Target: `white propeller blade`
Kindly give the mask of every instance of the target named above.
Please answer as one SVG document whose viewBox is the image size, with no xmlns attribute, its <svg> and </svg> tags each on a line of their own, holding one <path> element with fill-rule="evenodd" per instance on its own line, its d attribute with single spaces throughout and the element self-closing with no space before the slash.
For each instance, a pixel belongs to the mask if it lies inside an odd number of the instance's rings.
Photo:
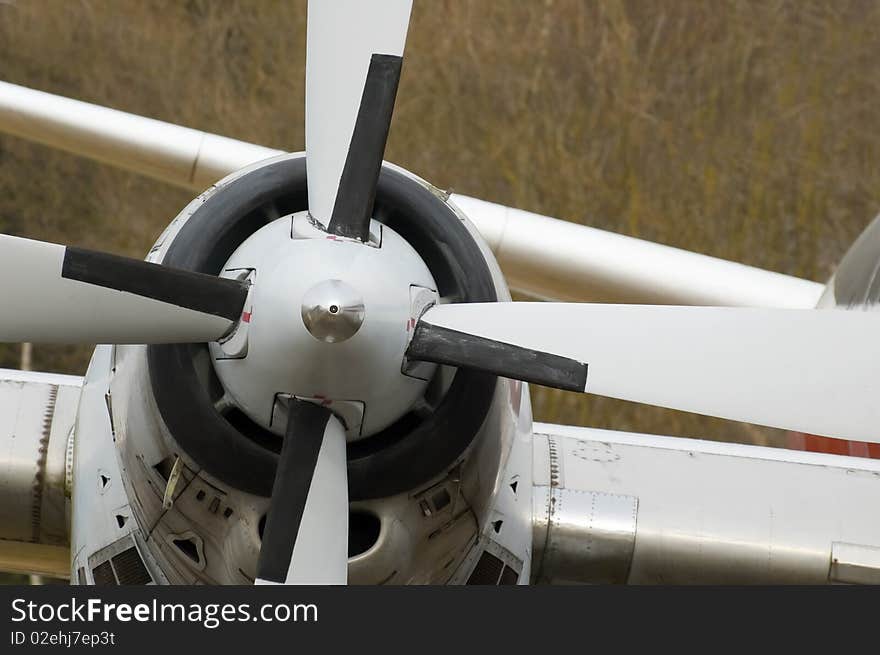
<svg viewBox="0 0 880 655">
<path fill-rule="evenodd" d="M 256 584 L 346 584 L 348 552 L 348 491 L 345 429 L 341 422 L 324 407 L 304 401 L 291 400 L 289 419 L 272 493 L 271 505 L 263 535 Z"/>
<path fill-rule="evenodd" d="M 423 315 L 407 354 L 412 358 L 488 370 L 504 376 L 575 390 L 579 389 L 606 396 L 780 428 L 849 439 L 880 442 L 880 312 L 548 303 L 495 303 L 434 306 Z"/>
<path fill-rule="evenodd" d="M 392 55 L 397 58 L 402 57 L 413 0 L 310 0 L 308 9 L 306 80 L 306 144 L 309 200 L 309 211 L 314 218 L 327 226 L 333 217 L 337 193 L 352 143 L 356 122 L 365 121 L 363 138 L 367 142 L 352 150 L 357 164 L 359 159 L 375 160 L 376 176 L 380 165 L 394 98 L 392 93 L 389 108 L 383 97 L 366 98 L 365 86 L 373 55 Z M 372 199 L 368 198 L 369 206 L 365 211 L 372 210 Z M 379 153 L 374 140 L 380 137 Z M 384 128 L 384 134 L 374 134 Z"/>
<path fill-rule="evenodd" d="M 247 293 L 246 288 L 236 281 L 166 267 L 137 260 L 4 235 L 0 235 L 0 342 L 75 343 L 163 343 L 208 342 L 222 337 L 238 319 Z"/>
</svg>

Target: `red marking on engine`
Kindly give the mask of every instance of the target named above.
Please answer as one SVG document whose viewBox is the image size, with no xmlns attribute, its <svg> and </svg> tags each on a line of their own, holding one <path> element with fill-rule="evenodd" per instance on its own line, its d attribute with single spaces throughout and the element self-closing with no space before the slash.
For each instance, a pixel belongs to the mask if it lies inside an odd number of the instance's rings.
<svg viewBox="0 0 880 655">
<path fill-rule="evenodd" d="M 243 312 L 242 315 L 242 321 L 248 324 L 251 320 L 252 314 L 252 312 Z"/>
</svg>

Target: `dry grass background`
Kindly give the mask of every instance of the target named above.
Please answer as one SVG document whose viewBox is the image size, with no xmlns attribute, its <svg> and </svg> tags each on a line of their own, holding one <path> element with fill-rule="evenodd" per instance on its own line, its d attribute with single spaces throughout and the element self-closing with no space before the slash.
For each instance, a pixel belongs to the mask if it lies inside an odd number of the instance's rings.
<svg viewBox="0 0 880 655">
<path fill-rule="evenodd" d="M 880 37 L 880 3 L 871 1 L 611 0 L 416 0 L 399 96 L 386 157 L 444 187 L 497 202 L 815 280 L 824 280 L 847 247 L 880 207 Z M 280 148 L 302 150 L 305 2 L 265 0 L 1 0 L 0 5 L 0 79 Z M 149 180 L 8 137 L 0 137 L 0 231 L 142 256 L 170 218 L 188 201 L 188 194 Z M 597 426 L 778 444 L 780 433 L 621 402 L 539 390 L 534 392 L 537 418 Z M 83 372 L 88 348 L 37 347 L 34 365 L 43 370 Z M 0 365 L 16 366 L 17 348 L 0 345 Z"/>
</svg>

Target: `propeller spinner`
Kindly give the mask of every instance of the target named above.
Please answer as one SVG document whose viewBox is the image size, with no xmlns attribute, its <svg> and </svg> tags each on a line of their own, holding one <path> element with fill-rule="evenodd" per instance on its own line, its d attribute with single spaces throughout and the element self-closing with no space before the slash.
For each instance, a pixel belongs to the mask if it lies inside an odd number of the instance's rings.
<svg viewBox="0 0 880 655">
<path fill-rule="evenodd" d="M 248 323 L 240 326 L 233 356 L 224 343 L 211 344 L 215 370 L 231 400 L 259 425 L 280 436 L 286 435 L 284 402 L 276 402 L 279 393 L 327 405 L 343 420 L 349 441 L 361 440 L 386 428 L 408 411 L 424 393 L 434 365 L 416 376 L 405 373 L 402 364 L 412 329 L 422 310 L 437 301 L 436 285 L 429 270 L 417 252 L 391 228 L 374 222 L 375 241 L 366 244 L 356 239 L 338 238 L 310 221 L 306 211 L 271 222 L 244 241 L 225 264 L 226 275 L 239 271 L 254 271 Z"/>
</svg>

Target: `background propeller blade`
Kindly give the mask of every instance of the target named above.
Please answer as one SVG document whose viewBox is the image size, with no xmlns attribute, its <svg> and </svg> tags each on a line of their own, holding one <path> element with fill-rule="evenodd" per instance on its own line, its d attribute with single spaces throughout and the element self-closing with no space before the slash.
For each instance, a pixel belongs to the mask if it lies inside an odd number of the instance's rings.
<svg viewBox="0 0 880 655">
<path fill-rule="evenodd" d="M 272 492 L 270 509 L 267 517 L 258 564 L 257 584 L 343 584 L 347 583 L 348 535 L 348 497 L 345 429 L 327 408 L 308 402 L 291 399 L 287 427 Z"/>
<path fill-rule="evenodd" d="M 433 306 L 420 318 L 407 354 L 408 358 L 468 367 L 551 386 L 803 432 L 880 443 L 880 312 L 548 303 L 481 303 Z"/>
<path fill-rule="evenodd" d="M 0 342 L 75 343 L 173 343 L 213 341 L 227 333 L 240 316 L 247 294 L 247 287 L 238 281 L 177 269 L 119 256 L 4 235 L 0 237 Z"/>
<path fill-rule="evenodd" d="M 308 9 L 306 80 L 306 144 L 310 214 L 336 234 L 367 240 L 375 192 L 397 90 L 412 0 L 310 0 Z"/>
</svg>

